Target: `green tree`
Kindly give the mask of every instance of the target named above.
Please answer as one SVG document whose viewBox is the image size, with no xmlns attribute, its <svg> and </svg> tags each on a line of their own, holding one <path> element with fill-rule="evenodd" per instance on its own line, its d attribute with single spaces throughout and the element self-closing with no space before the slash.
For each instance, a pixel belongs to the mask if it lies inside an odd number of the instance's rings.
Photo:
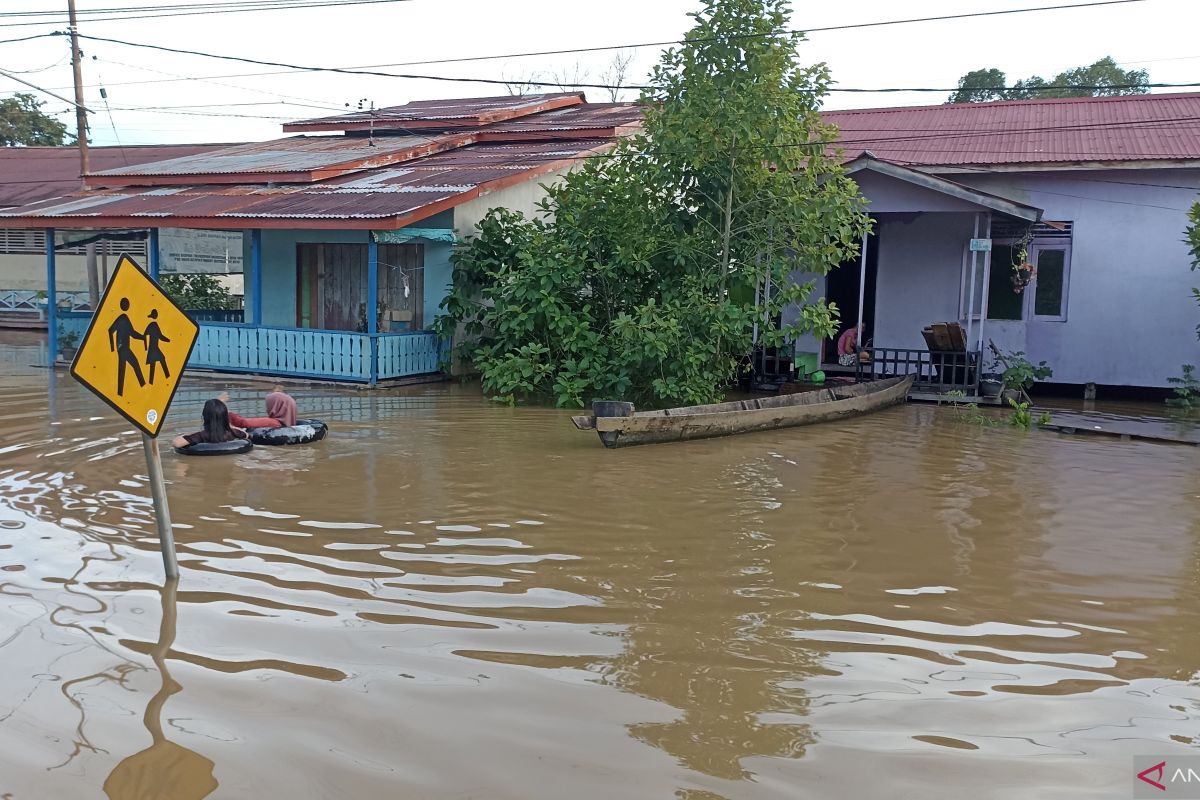
<svg viewBox="0 0 1200 800">
<path fill-rule="evenodd" d="M 166 292 L 178 305 L 187 310 L 225 310 L 233 307 L 233 299 L 227 288 L 214 276 L 203 274 L 188 275 L 176 274 L 161 274 L 158 282 Z"/>
<path fill-rule="evenodd" d="M 954 104 L 995 101 L 1009 99 L 1005 73 L 995 68 L 974 70 L 962 76 L 958 82 L 958 90 L 950 96 L 948 102 Z"/>
<path fill-rule="evenodd" d="M 550 190 L 543 209 L 553 221 L 529 220 L 514 212 L 495 210 L 480 223 L 478 236 L 456 251 L 454 288 L 445 302 L 440 331 L 461 333 L 457 352 L 481 372 L 485 392 L 507 401 L 548 398 L 565 407 L 604 397 L 660 405 L 717 400 L 750 349 L 756 323 L 766 344 L 779 344 L 807 331 L 828 337 L 836 328 L 836 308 L 810 299 L 816 281 L 791 282 L 793 272 L 822 275 L 855 254 L 868 225 L 859 191 L 827 149 L 837 130 L 821 122 L 818 111 L 831 81 L 825 65 L 801 66 L 795 50 L 803 35 L 789 32 L 787 0 L 705 0 L 683 45 L 665 52 L 641 98 L 645 109 L 643 132 L 621 141 L 611 152 L 589 160 Z M 780 325 L 780 310 L 795 303 L 801 310 L 795 323 Z M 755 287 L 769 283 L 776 291 L 756 300 Z"/>
<path fill-rule="evenodd" d="M 66 126 L 52 117 L 43 113 L 40 109 L 44 104 L 36 100 L 34 95 L 26 93 L 19 93 L 11 97 L 0 100 L 0 146 L 57 146 L 72 142 L 73 138 L 68 135 Z"/>
<path fill-rule="evenodd" d="M 1040 99 L 1134 95 L 1148 93 L 1149 76 L 1146 70 L 1122 70 L 1110 55 L 1090 65 L 1067 70 L 1058 74 L 1050 81 L 1037 76 L 1018 81 L 1009 88 L 1005 74 L 996 68 L 974 70 L 959 78 L 959 89 L 950 96 L 948 103 L 967 103 L 1003 100 Z"/>
</svg>

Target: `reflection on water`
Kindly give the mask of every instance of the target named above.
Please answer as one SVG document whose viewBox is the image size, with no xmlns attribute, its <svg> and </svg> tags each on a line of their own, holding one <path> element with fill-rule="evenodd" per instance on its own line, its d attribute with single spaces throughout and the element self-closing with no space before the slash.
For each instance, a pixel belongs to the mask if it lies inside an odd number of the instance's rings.
<svg viewBox="0 0 1200 800">
<path fill-rule="evenodd" d="M 159 639 L 150 649 L 150 654 L 161 677 L 161 687 L 147 705 L 142 721 L 153 739 L 150 746 L 120 761 L 104 782 L 103 789 L 110 800 L 154 800 L 165 797 L 198 800 L 208 795 L 217 788 L 212 761 L 167 739 L 162 728 L 163 708 L 168 698 L 183 688 L 171 678 L 167 663 L 167 657 L 176 635 L 177 613 L 177 580 L 166 581 L 161 591 L 162 603 Z"/>
<path fill-rule="evenodd" d="M 162 797 L 712 798 L 1128 796 L 1130 755 L 1190 751 L 1197 735 L 1200 523 L 1199 455 L 1193 449 L 962 426 L 945 409 L 909 405 L 856 421 L 729 439 L 607 452 L 555 410 L 493 408 L 468 387 L 442 385 L 376 393 L 298 389 L 301 410 L 331 422 L 331 436 L 317 447 L 261 448 L 238 458 L 188 459 L 165 453 L 182 579 L 165 593 L 139 439 L 70 379 L 57 375 L 57 410 L 47 415 L 47 376 L 7 348 L 0 390 L 0 798 Z M 225 385 L 210 379 L 184 381 L 169 430 L 191 429 L 203 401 Z M 262 391 L 233 381 L 233 405 L 254 406 Z"/>
</svg>

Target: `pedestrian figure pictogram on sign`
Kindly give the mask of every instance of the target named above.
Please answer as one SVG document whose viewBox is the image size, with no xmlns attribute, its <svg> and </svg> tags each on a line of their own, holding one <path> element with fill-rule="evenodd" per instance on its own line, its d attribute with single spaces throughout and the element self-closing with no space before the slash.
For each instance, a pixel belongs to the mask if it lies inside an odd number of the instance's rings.
<svg viewBox="0 0 1200 800">
<path fill-rule="evenodd" d="M 151 321 L 144 331 L 147 352 L 146 362 L 149 367 L 149 382 L 154 383 L 156 365 L 161 365 L 165 377 L 170 379 L 170 372 L 164 355 L 160 347 L 160 342 L 170 343 L 171 340 L 161 333 L 161 329 L 157 321 L 158 315 L 157 309 L 152 309 L 149 315 Z"/>
<path fill-rule="evenodd" d="M 137 359 L 132 352 L 131 339 L 145 340 L 145 336 L 137 332 L 127 315 L 130 305 L 128 298 L 121 298 L 120 303 L 121 313 L 108 329 L 110 351 L 114 351 L 117 355 L 117 394 L 122 397 L 126 367 L 131 367 L 137 379 L 139 386 L 144 386 L 145 382 Z"/>
<path fill-rule="evenodd" d="M 122 255 L 71 367 L 72 375 L 136 426 L 152 437 L 157 435 L 197 336 L 199 328 L 132 259 Z"/>
</svg>

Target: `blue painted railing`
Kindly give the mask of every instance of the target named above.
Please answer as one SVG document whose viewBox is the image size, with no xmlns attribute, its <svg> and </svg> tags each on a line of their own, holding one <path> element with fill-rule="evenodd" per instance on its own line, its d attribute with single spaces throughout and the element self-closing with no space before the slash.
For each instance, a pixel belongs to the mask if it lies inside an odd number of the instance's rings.
<svg viewBox="0 0 1200 800">
<path fill-rule="evenodd" d="M 0 289 L 0 311 L 10 311 L 40 313 L 44 314 L 47 302 L 45 291 L 12 289 Z M 69 310 L 89 310 L 89 296 L 87 291 L 57 291 L 56 295 L 60 309 Z"/>
<path fill-rule="evenodd" d="M 364 333 L 292 328 L 272 328 L 199 320 L 201 330 L 187 366 L 226 372 L 249 373 L 367 383 L 371 381 L 371 335 Z M 448 356 L 448 346 L 432 332 L 375 334 L 377 357 L 376 379 L 383 380 L 437 373 Z M 76 342 L 82 338 L 91 320 L 91 312 L 61 311 L 58 317 L 60 333 L 76 333 Z"/>
<path fill-rule="evenodd" d="M 364 333 L 290 328 L 269 328 L 245 325 L 201 323 L 200 332 L 188 366 L 228 372 L 241 372 L 369 383 L 371 379 L 371 336 Z M 380 380 L 438 372 L 442 348 L 435 334 L 426 332 L 403 334 L 376 334 L 379 357 L 377 375 Z"/>
<path fill-rule="evenodd" d="M 426 332 L 415 332 L 396 334 L 377 334 L 378 346 L 378 379 L 386 379 L 439 372 L 445 354 L 443 344 L 436 335 Z"/>
<path fill-rule="evenodd" d="M 197 323 L 243 323 L 245 314 L 243 309 L 214 310 L 206 309 L 187 309 L 186 314 Z"/>
</svg>

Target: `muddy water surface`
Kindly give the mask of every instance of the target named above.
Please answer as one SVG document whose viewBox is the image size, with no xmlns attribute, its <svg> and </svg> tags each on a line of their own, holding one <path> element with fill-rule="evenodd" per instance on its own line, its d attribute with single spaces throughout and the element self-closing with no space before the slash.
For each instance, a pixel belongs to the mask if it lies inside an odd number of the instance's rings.
<svg viewBox="0 0 1200 800">
<path fill-rule="evenodd" d="M 1132 755 L 1191 753 L 1200 730 L 1200 454 L 1195 449 L 955 424 L 948 410 L 914 404 L 843 424 L 713 441 L 607 451 L 554 410 L 495 408 L 470 388 L 444 385 L 378 393 L 298 388 L 301 411 L 330 421 L 332 434 L 323 444 L 207 459 L 164 455 L 182 571 L 178 592 L 164 593 L 138 436 L 71 380 L 27 367 L 36 350 L 11 344 L 0 348 L 0 790 L 4 798 L 518 798 L 1131 797 Z M 222 383 L 191 379 L 181 391 L 167 428 L 183 430 Z M 235 409 L 255 409 L 262 393 L 243 382 L 233 389 Z"/>
</svg>

